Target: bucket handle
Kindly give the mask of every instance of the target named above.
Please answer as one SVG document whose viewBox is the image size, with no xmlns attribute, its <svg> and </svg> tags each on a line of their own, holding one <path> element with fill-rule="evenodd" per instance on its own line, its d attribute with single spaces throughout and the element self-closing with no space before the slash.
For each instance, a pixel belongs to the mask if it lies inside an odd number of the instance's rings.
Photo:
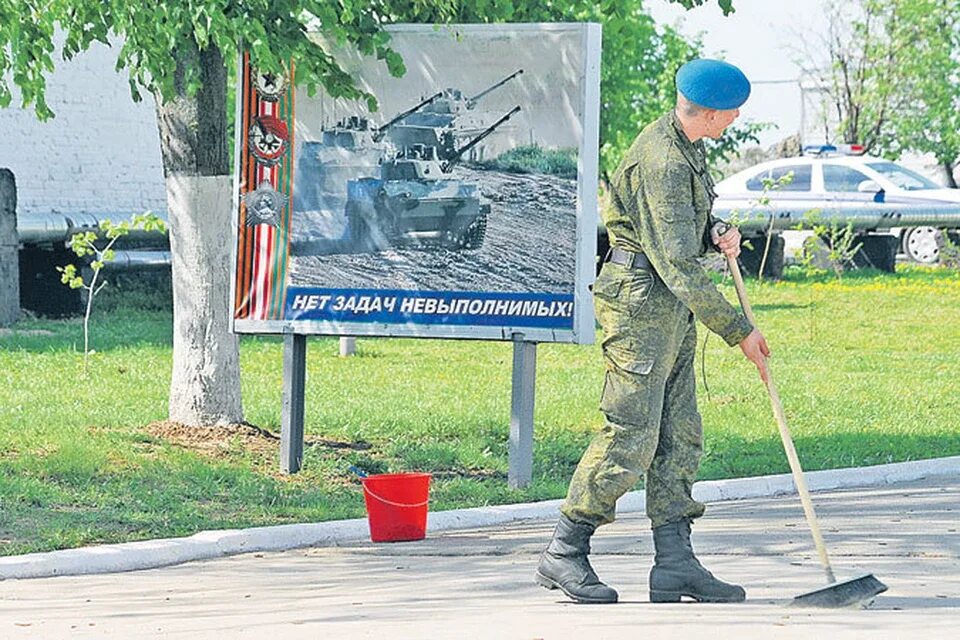
<svg viewBox="0 0 960 640">
<path fill-rule="evenodd" d="M 418 503 L 408 504 L 395 502 L 387 499 L 375 493 L 364 484 L 363 487 L 364 491 L 379 501 L 394 507 L 405 508 L 415 508 L 424 506 L 428 504 L 429 499 L 423 501 Z"/>
</svg>

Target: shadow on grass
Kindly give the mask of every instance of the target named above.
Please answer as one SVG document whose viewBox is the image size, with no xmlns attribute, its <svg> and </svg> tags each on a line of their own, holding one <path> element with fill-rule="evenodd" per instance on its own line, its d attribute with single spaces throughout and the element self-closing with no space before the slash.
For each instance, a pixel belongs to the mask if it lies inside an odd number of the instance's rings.
<svg viewBox="0 0 960 640">
<path fill-rule="evenodd" d="M 793 303 L 775 303 L 773 304 L 755 304 L 751 305 L 753 309 L 757 310 L 766 311 L 786 310 L 805 309 L 809 308 L 814 305 L 810 303 L 799 304 Z"/>
</svg>

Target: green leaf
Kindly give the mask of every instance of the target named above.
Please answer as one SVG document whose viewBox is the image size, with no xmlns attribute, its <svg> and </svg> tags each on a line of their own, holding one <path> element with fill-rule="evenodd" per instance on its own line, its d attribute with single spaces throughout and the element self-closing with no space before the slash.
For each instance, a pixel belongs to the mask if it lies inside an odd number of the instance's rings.
<svg viewBox="0 0 960 640">
<path fill-rule="evenodd" d="M 382 60 L 388 73 L 401 77 L 407 69 L 401 56 L 391 48 L 383 25 L 392 22 L 418 22 L 422 23 L 527 21 L 538 22 L 593 20 L 603 24 L 601 151 L 603 174 L 609 174 L 640 128 L 674 105 L 673 74 L 680 64 L 700 53 L 700 40 L 688 41 L 670 27 L 658 28 L 639 5 L 618 1 L 490 0 L 383 0 L 376 2 L 357 0 L 250 1 L 204 0 L 153 3 L 129 0 L 22 0 L 29 10 L 16 13 L 17 29 L 30 34 L 31 47 L 22 46 L 23 39 L 17 38 L 12 53 L 13 78 L 27 102 L 35 103 L 38 115 L 50 112 L 44 101 L 46 75 L 52 68 L 53 35 L 56 27 L 64 34 L 64 52 L 70 57 L 113 33 L 123 41 L 117 52 L 117 68 L 128 71 L 132 96 L 139 98 L 141 88 L 157 94 L 164 100 L 192 95 L 202 86 L 196 65 L 182 64 L 186 51 L 214 46 L 226 54 L 239 50 L 249 51 L 255 64 L 276 71 L 289 60 L 296 60 L 296 80 L 312 95 L 320 85 L 333 97 L 364 100 L 370 109 L 376 109 L 376 99 L 356 86 L 354 79 L 307 32 L 320 24 L 329 41 L 353 48 Z M 0 50 L 14 42 L 11 29 L 0 28 Z M 675 0 L 687 8 L 703 4 L 705 0 Z M 8 99 L 9 89 L 0 81 L 0 103 Z M 732 10 L 731 0 L 717 0 L 726 14 Z M 742 139 L 734 139 L 727 147 L 728 151 L 750 137 L 748 130 Z"/>
</svg>

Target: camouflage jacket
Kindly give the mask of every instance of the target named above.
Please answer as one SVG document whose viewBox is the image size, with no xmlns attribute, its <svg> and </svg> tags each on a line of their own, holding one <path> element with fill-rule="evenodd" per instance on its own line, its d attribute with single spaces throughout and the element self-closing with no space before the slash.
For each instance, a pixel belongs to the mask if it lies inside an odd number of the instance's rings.
<svg viewBox="0 0 960 640">
<path fill-rule="evenodd" d="M 692 144 L 683 131 L 675 112 L 671 111 L 646 127 L 638 136 L 622 160 L 612 179 L 610 204 L 602 215 L 610 236 L 611 245 L 646 254 L 657 273 L 671 291 L 702 323 L 732 346 L 739 343 L 752 329 L 750 323 L 719 292 L 697 259 L 713 246 L 708 232 L 716 220 L 710 213 L 715 195 L 713 181 L 708 171 L 702 140 Z"/>
</svg>

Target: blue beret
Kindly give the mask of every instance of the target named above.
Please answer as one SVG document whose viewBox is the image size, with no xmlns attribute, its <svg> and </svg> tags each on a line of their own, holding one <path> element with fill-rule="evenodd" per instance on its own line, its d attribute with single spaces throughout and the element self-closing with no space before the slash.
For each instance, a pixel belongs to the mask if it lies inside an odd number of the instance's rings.
<svg viewBox="0 0 960 640">
<path fill-rule="evenodd" d="M 751 89 L 750 83 L 742 71 L 737 67 L 724 61 L 709 59 L 697 59 L 684 64 L 676 73 L 676 85 L 679 92 L 692 103 L 709 109 L 726 110 L 739 108 L 749 97 Z"/>
</svg>

